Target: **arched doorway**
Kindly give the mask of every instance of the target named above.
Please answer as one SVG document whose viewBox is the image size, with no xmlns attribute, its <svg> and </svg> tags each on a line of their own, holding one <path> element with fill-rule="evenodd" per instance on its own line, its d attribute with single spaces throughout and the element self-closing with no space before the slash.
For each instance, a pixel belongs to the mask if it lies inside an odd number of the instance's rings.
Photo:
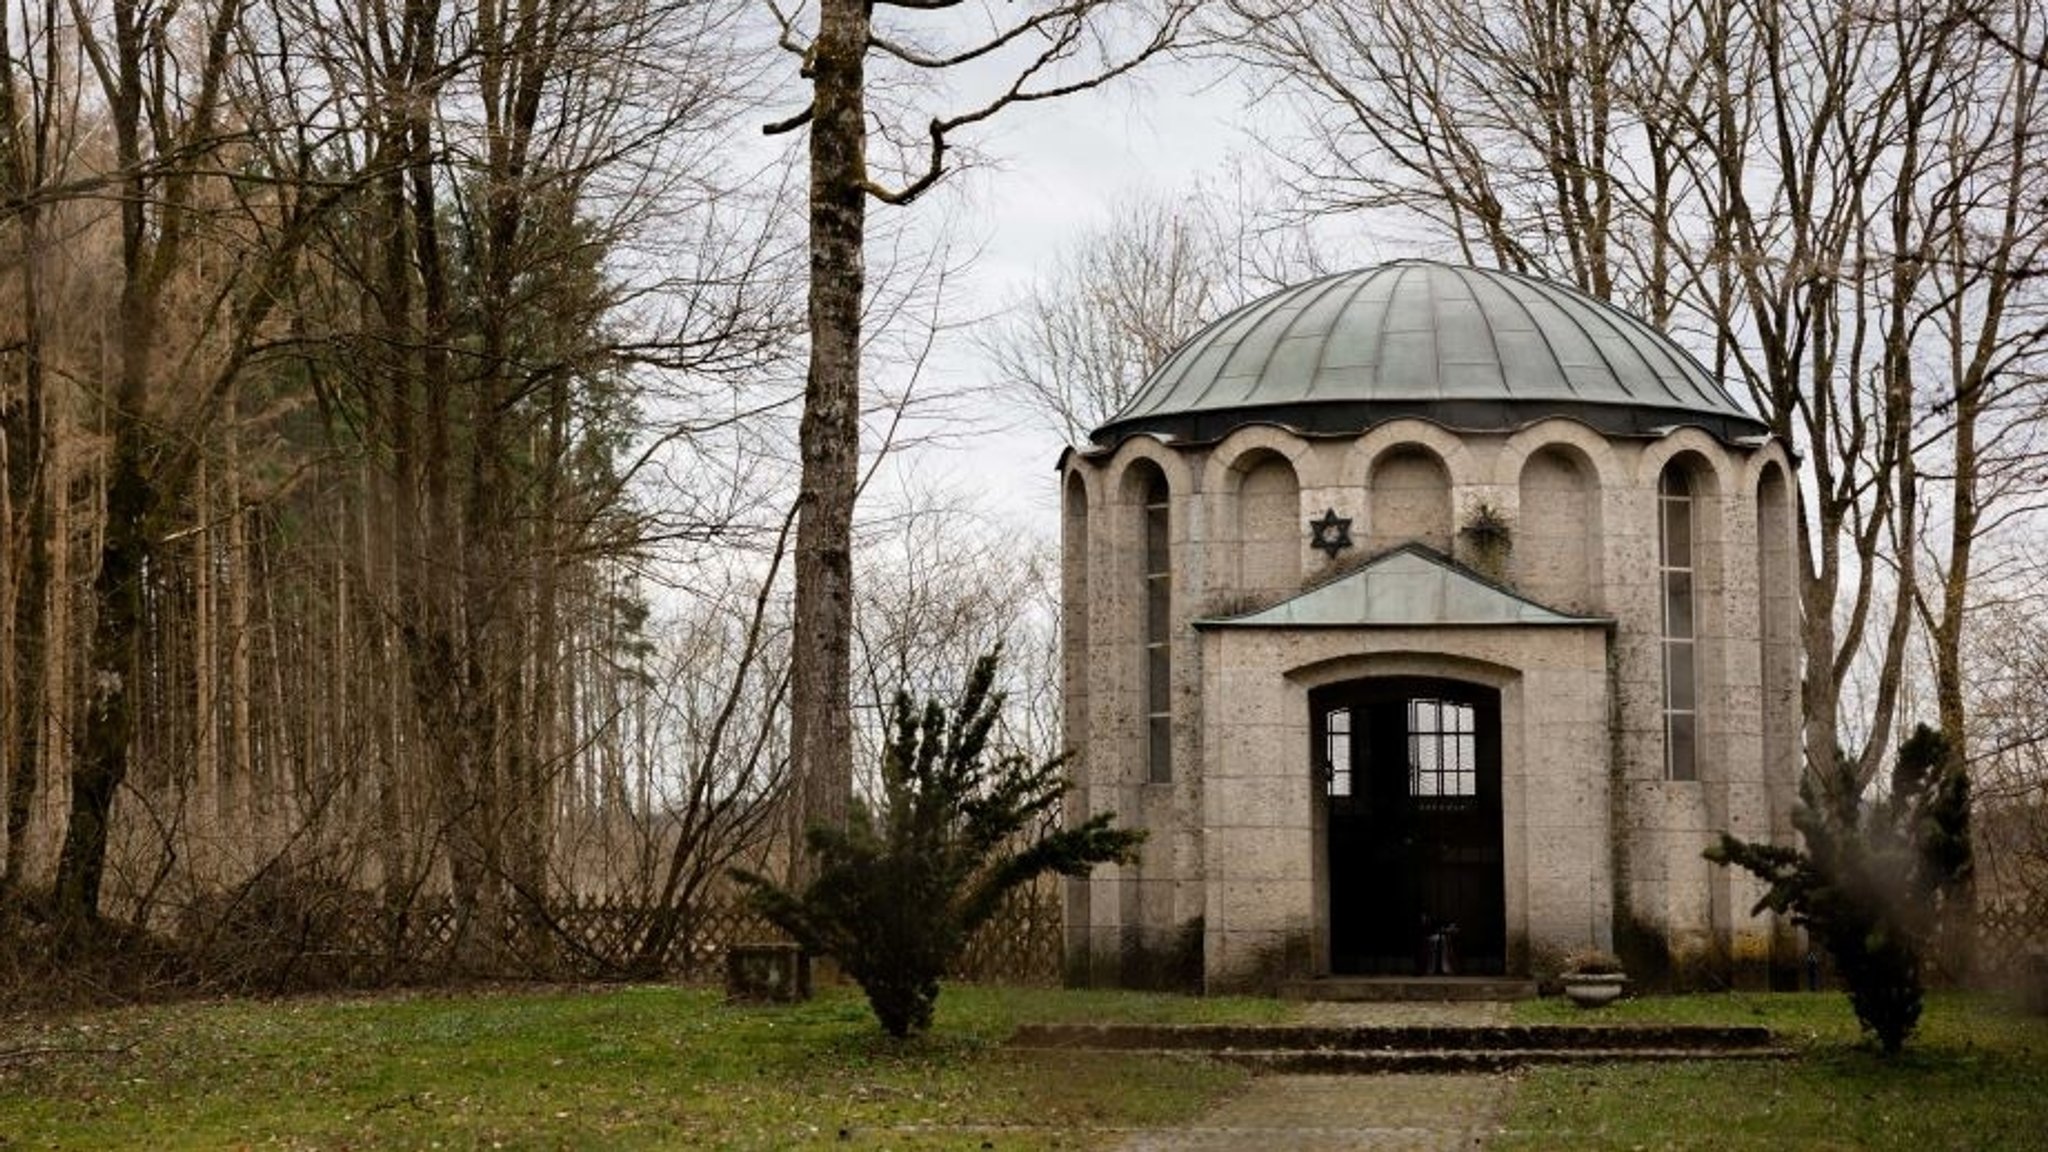
<svg viewBox="0 0 2048 1152">
<path fill-rule="evenodd" d="M 1498 690 L 1462 681 L 1416 677 L 1376 677 L 1317 688 L 1310 696 L 1313 761 L 1319 768 L 1326 811 L 1328 907 L 1331 970 L 1335 975 L 1504 974 L 1506 953 L 1500 769 L 1500 696 Z"/>
</svg>

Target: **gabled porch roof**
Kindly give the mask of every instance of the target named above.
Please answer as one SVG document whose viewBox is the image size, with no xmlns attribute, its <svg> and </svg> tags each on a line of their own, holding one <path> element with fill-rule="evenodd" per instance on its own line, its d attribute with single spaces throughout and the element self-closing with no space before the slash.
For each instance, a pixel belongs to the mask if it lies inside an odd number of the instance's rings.
<svg viewBox="0 0 2048 1152">
<path fill-rule="evenodd" d="M 1573 615 L 1555 610 L 1518 595 L 1428 547 L 1412 543 L 1396 547 L 1351 570 L 1267 608 L 1231 616 L 1195 620 L 1197 628 L 1307 628 L 1535 626 L 1611 627 L 1613 622 L 1605 618 Z"/>
</svg>

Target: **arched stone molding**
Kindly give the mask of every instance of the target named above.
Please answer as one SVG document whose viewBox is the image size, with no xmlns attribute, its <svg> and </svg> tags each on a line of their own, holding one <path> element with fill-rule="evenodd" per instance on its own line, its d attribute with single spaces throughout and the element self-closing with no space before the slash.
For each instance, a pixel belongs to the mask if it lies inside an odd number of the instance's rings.
<svg viewBox="0 0 2048 1152">
<path fill-rule="evenodd" d="M 1372 472 L 1383 456 L 1418 447 L 1434 456 L 1447 473 L 1452 490 L 1487 482 L 1489 478 L 1480 474 L 1470 449 L 1462 438 L 1439 425 L 1416 419 L 1397 419 L 1375 427 L 1353 442 L 1345 456 L 1338 476 L 1328 478 L 1328 484 L 1355 487 L 1369 484 Z"/>
<path fill-rule="evenodd" d="M 1796 468 L 1783 442 L 1774 437 L 1742 459 L 1737 486 L 1739 491 L 1754 494 L 1759 492 L 1766 472 L 1775 466 L 1788 482 L 1797 475 Z"/>
<path fill-rule="evenodd" d="M 1754 482 L 1746 485 L 1748 491 L 1753 492 L 1757 507 L 1757 551 L 1760 555 L 1786 553 L 1784 574 L 1788 588 L 1796 577 L 1796 503 L 1794 497 L 1796 487 L 1791 468 L 1779 460 L 1768 460 L 1754 470 Z"/>
<path fill-rule="evenodd" d="M 1310 445 L 1296 434 L 1273 425 L 1257 425 L 1239 429 L 1208 452 L 1202 466 L 1201 485 L 1207 505 L 1205 509 L 1214 540 L 1240 542 L 1244 539 L 1237 503 L 1245 476 L 1265 462 L 1276 459 L 1288 465 L 1297 495 L 1317 486 L 1321 470 Z M 1231 582 L 1228 574 L 1222 574 L 1226 582 Z"/>
<path fill-rule="evenodd" d="M 1286 670 L 1283 674 L 1286 679 L 1307 689 L 1368 677 L 1437 677 L 1462 680 L 1504 691 L 1523 677 L 1520 669 L 1467 656 L 1416 649 L 1396 649 L 1386 651 L 1359 653 L 1314 661 Z"/>
<path fill-rule="evenodd" d="M 1757 605 L 1763 745 L 1759 766 L 1771 801 L 1771 835 L 1791 838 L 1789 817 L 1799 774 L 1799 665 L 1801 650 L 1799 635 L 1800 590 L 1796 520 L 1796 489 L 1790 468 L 1773 459 L 1758 469 L 1755 500 Z"/>
<path fill-rule="evenodd" d="M 1542 421 L 1519 430 L 1507 438 L 1496 457 L 1492 483 L 1501 490 L 1518 488 L 1527 459 L 1546 449 L 1560 449 L 1574 453 L 1589 470 L 1594 490 L 1600 492 L 1624 482 L 1630 472 L 1608 440 L 1587 426 L 1572 420 L 1557 418 Z"/>
<path fill-rule="evenodd" d="M 1731 580 L 1726 561 L 1731 552 L 1751 558 L 1753 549 L 1728 540 L 1728 529 L 1747 519 L 1747 515 L 1727 516 L 1729 477 L 1715 469 L 1716 460 L 1702 453 L 1682 448 L 1665 455 L 1663 463 L 1651 479 L 1659 493 L 1654 525 L 1661 534 L 1665 529 L 1666 504 L 1673 504 L 1673 515 L 1683 512 L 1687 526 L 1685 560 L 1672 562 L 1690 571 L 1692 624 L 1685 636 L 1698 647 L 1692 669 L 1698 679 L 1692 694 L 1698 701 L 1698 778 L 1703 780 L 1720 761 L 1717 740 L 1720 718 L 1713 713 L 1728 684 L 1724 650 L 1732 630 L 1727 603 L 1730 586 L 1746 587 L 1747 580 Z M 1666 474 L 1682 477 L 1688 498 L 1669 502 L 1661 494 Z M 1661 577 L 1655 634 L 1669 638 L 1663 597 L 1666 593 Z M 1660 538 L 1656 546 L 1662 551 L 1668 545 Z M 1670 673 L 1660 672 L 1660 683 Z"/>
<path fill-rule="evenodd" d="M 1459 491 L 1444 460 L 1424 445 L 1405 443 L 1390 447 L 1373 458 L 1366 482 L 1366 515 L 1362 534 L 1355 527 L 1354 536 L 1362 536 L 1367 555 L 1411 542 L 1419 542 L 1448 555 L 1454 548 Z"/>
<path fill-rule="evenodd" d="M 1706 531 L 1718 548 L 1721 527 L 1720 500 L 1734 485 L 1734 466 L 1721 443 L 1697 427 L 1682 427 L 1654 441 L 1617 446 L 1615 456 L 1625 467 L 1603 485 L 1601 507 L 1603 538 L 1600 597 L 1604 613 L 1619 621 L 1622 638 L 1617 650 L 1621 682 L 1640 693 L 1661 692 L 1662 679 L 1659 640 L 1662 622 L 1659 565 L 1660 506 L 1657 488 L 1665 466 L 1680 453 L 1689 456 Z M 1641 722 L 1623 727 L 1624 762 L 1631 776 L 1661 779 L 1664 743 L 1660 732 Z"/>
<path fill-rule="evenodd" d="M 1149 461 L 1161 469 L 1177 504 L 1197 491 L 1196 474 L 1183 453 L 1148 435 L 1130 437 L 1120 446 L 1104 469 L 1104 502 L 1121 502 L 1128 496 L 1126 478 L 1133 464 L 1139 460 Z"/>
<path fill-rule="evenodd" d="M 1244 473 L 1247 459 L 1266 453 L 1276 454 L 1287 460 L 1294 472 L 1299 486 L 1304 489 L 1324 486 L 1328 482 L 1309 443 L 1297 434 L 1275 425 L 1252 425 L 1237 429 L 1209 450 L 1202 478 L 1202 489 L 1211 492 L 1232 492 Z"/>
<path fill-rule="evenodd" d="M 1090 508 L 1098 506 L 1101 502 L 1102 479 L 1106 465 L 1106 461 L 1092 460 L 1077 454 L 1069 454 L 1062 469 L 1062 492 L 1063 508 L 1068 483 L 1078 483 Z"/>
<path fill-rule="evenodd" d="M 1090 556 L 1089 537 L 1091 514 L 1086 474 L 1083 470 L 1069 468 L 1062 482 L 1062 560 L 1061 564 L 1063 681 L 1063 712 L 1067 746 L 1076 750 L 1077 759 L 1089 748 L 1088 679 L 1085 672 L 1090 630 Z M 1086 776 L 1086 763 L 1076 763 L 1076 776 Z M 1087 810 L 1084 802 L 1076 807 Z"/>
<path fill-rule="evenodd" d="M 1706 564 L 1697 563 L 1703 579 L 1717 597 L 1726 576 L 1718 566 L 1732 545 L 1726 538 L 1726 504 L 1732 498 L 1748 499 L 1737 486 L 1741 467 L 1718 441 L 1700 430 L 1688 426 L 1648 445 L 1635 459 L 1633 482 L 1607 491 L 1609 580 L 1629 584 L 1654 580 L 1657 569 L 1659 520 L 1658 489 L 1665 469 L 1675 460 L 1683 460 L 1695 500 L 1695 540 L 1706 549 Z M 1635 623 L 1655 635 L 1658 616 L 1647 616 Z M 1709 624 L 1718 637 L 1718 622 Z"/>
<path fill-rule="evenodd" d="M 1650 444 L 1636 460 L 1635 484 L 1654 492 L 1666 466 L 1673 458 L 1685 453 L 1696 458 L 1692 470 L 1695 481 L 1703 479 L 1708 483 L 1707 489 L 1695 491 L 1697 496 L 1708 498 L 1724 497 L 1736 489 L 1741 467 L 1720 443 L 1703 430 L 1685 426 Z"/>
<path fill-rule="evenodd" d="M 1095 715 L 1091 724 L 1101 762 L 1094 767 L 1096 784 L 1126 791 L 1118 808 L 1129 809 L 1130 790 L 1146 782 L 1149 761 L 1144 700 L 1147 689 L 1147 490 L 1154 476 L 1164 480 L 1168 494 L 1168 539 L 1175 577 L 1179 575 L 1189 471 L 1179 456 L 1154 440 L 1134 438 L 1121 447 L 1101 483 L 1102 499 L 1090 527 L 1090 662 L 1096 669 Z M 1177 577 L 1171 590 L 1176 609 L 1184 598 Z"/>
<path fill-rule="evenodd" d="M 1287 456 L 1262 448 L 1238 454 L 1235 466 L 1225 472 L 1228 488 L 1207 493 L 1212 537 L 1222 546 L 1213 552 L 1212 582 L 1216 589 L 1269 601 L 1299 589 L 1307 543 L 1306 522 L 1302 513 L 1301 486 L 1294 465 Z"/>
<path fill-rule="evenodd" d="M 1132 550 L 1143 543 L 1137 534 L 1142 524 L 1143 488 L 1131 480 L 1140 460 L 1158 468 L 1165 478 L 1169 494 L 1169 534 L 1176 585 L 1176 612 L 1185 615 L 1185 608 L 1203 594 L 1207 583 L 1205 549 L 1190 544 L 1207 540 L 1207 529 L 1196 467 L 1186 454 L 1148 435 L 1132 437 L 1119 447 L 1102 477 L 1100 504 L 1117 511 L 1097 518 L 1092 540 L 1109 557 L 1125 557 L 1127 565 L 1136 563 Z M 1120 572 L 1109 580 L 1124 580 L 1129 574 Z M 1124 586 L 1120 584 L 1104 583 L 1103 588 Z"/>
<path fill-rule="evenodd" d="M 1070 612 L 1087 603 L 1086 589 L 1090 548 L 1089 532 L 1095 512 L 1086 475 L 1082 470 L 1069 469 L 1061 483 L 1063 578 L 1070 593 L 1066 610 Z"/>
<path fill-rule="evenodd" d="M 1718 441 L 1699 429 L 1682 428 L 1647 448 L 1638 462 L 1638 484 L 1648 495 L 1651 514 L 1646 523 L 1653 533 L 1659 530 L 1657 491 L 1666 469 L 1677 463 L 1685 471 L 1692 489 L 1692 534 L 1698 664 L 1699 734 L 1697 748 L 1704 777 L 1724 764 L 1723 743 L 1727 718 L 1719 707 L 1729 687 L 1728 648 L 1731 632 L 1729 589 L 1748 587 L 1747 576 L 1731 576 L 1731 557 L 1749 562 L 1755 542 L 1752 528 L 1747 540 L 1730 538 L 1731 531 L 1751 523 L 1747 493 L 1737 487 L 1741 466 Z M 1661 588 L 1658 613 L 1642 622 L 1651 635 L 1662 635 Z M 1657 543 L 1654 534 L 1649 542 L 1654 566 Z"/>
</svg>

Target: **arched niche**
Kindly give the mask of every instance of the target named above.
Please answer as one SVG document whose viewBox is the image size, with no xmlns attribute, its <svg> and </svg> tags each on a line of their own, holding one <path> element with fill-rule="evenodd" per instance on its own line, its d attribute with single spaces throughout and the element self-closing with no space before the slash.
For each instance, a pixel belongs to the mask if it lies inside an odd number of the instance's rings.
<svg viewBox="0 0 2048 1152">
<path fill-rule="evenodd" d="M 1451 551 L 1452 513 L 1449 473 L 1440 459 L 1431 451 L 1416 445 L 1401 445 L 1387 451 L 1376 459 L 1368 480 L 1370 514 L 1366 554 L 1375 554 L 1405 543 L 1418 542 L 1447 554 Z"/>
<path fill-rule="evenodd" d="M 1066 572 L 1085 581 L 1089 545 L 1088 532 L 1090 523 L 1089 494 L 1085 478 L 1079 470 L 1070 470 L 1065 476 L 1062 487 L 1062 547 L 1069 560 Z"/>
<path fill-rule="evenodd" d="M 1518 479 L 1518 515 L 1510 560 L 1510 578 L 1518 591 L 1541 604 L 1589 615 L 1597 609 L 1595 590 L 1599 585 L 1601 511 L 1595 471 L 1590 461 L 1575 448 L 1550 444 L 1527 456 Z"/>
<path fill-rule="evenodd" d="M 1301 514 L 1299 480 L 1289 460 L 1274 452 L 1256 452 L 1240 460 L 1236 505 L 1240 546 L 1240 588 L 1245 593 L 1262 596 L 1283 594 L 1297 589 L 1301 581 L 1303 539 L 1306 531 Z"/>
<path fill-rule="evenodd" d="M 1063 483 L 1062 516 L 1061 614 L 1065 675 L 1064 690 L 1067 740 L 1078 749 L 1088 748 L 1088 684 L 1086 675 L 1090 608 L 1089 567 L 1090 560 L 1088 491 L 1084 476 L 1077 470 L 1069 470 Z"/>
<path fill-rule="evenodd" d="M 1798 629 L 1799 597 L 1793 498 L 1789 475 L 1777 461 L 1764 464 L 1756 487 L 1756 552 L 1764 746 L 1761 764 L 1777 805 L 1789 805 L 1792 786 L 1799 774 L 1797 733 L 1799 648 Z"/>
</svg>

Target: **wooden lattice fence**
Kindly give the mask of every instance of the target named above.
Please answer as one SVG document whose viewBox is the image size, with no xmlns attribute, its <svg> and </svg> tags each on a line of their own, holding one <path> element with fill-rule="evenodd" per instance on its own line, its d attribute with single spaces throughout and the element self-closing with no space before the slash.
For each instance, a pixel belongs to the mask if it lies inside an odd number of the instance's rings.
<svg viewBox="0 0 2048 1152">
<path fill-rule="evenodd" d="M 727 950 L 737 944 L 779 940 L 783 936 L 736 894 L 725 894 L 685 912 L 664 952 L 651 964 L 640 956 L 657 918 L 652 906 L 619 897 L 560 898 L 547 908 L 510 916 L 500 930 L 502 976 L 601 979 L 629 975 L 711 983 L 722 978 Z M 461 928 L 458 909 L 445 898 L 422 899 L 400 909 L 387 908 L 368 893 L 331 894 L 315 916 L 297 916 L 290 925 L 265 924 L 264 951 L 273 963 L 289 951 L 293 969 L 320 983 L 375 983 L 396 978 L 416 978 L 457 968 L 452 952 Z M 973 982 L 1055 983 L 1061 974 L 1062 910 L 1056 886 L 1014 892 L 968 945 L 953 978 Z"/>
<path fill-rule="evenodd" d="M 2048 901 L 2037 898 L 2023 902 L 1984 906 L 1978 909 L 1977 936 L 1974 947 L 1976 976 L 1981 983 L 2004 986 L 2020 985 L 2039 978 L 2044 964 L 2048 964 Z"/>
<path fill-rule="evenodd" d="M 1013 891 L 993 918 L 969 941 L 955 978 L 977 982 L 1021 984 L 1055 984 L 1061 979 L 1064 943 L 1062 902 L 1056 888 Z"/>
</svg>

